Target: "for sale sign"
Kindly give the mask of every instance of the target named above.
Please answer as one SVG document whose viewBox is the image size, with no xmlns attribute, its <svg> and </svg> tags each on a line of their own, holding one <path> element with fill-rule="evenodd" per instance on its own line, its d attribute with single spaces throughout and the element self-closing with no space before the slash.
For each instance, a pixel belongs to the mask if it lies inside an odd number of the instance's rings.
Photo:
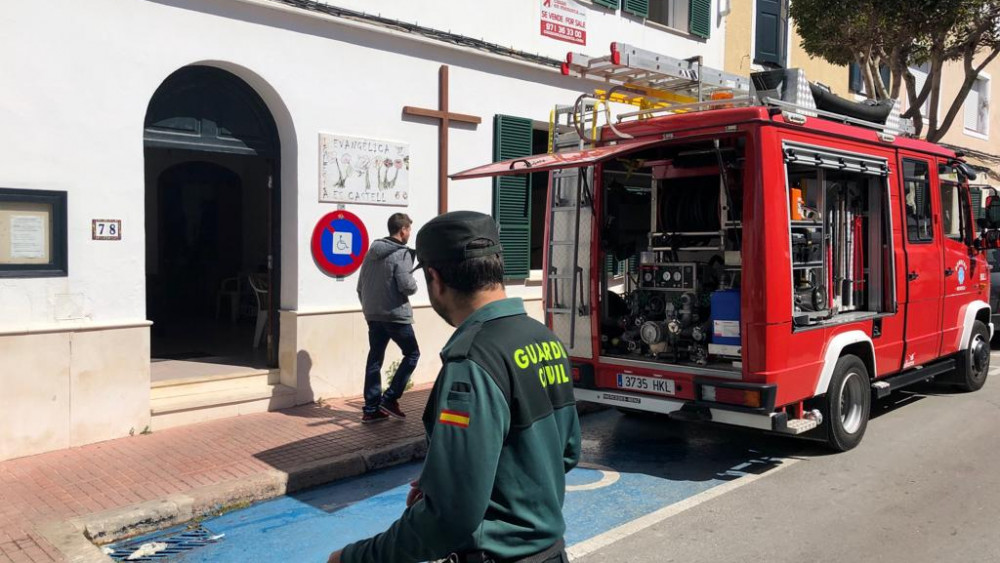
<svg viewBox="0 0 1000 563">
<path fill-rule="evenodd" d="M 581 45 L 586 45 L 586 10 L 571 0 L 541 0 L 541 15 L 540 19 L 541 35 L 559 40 Z"/>
</svg>

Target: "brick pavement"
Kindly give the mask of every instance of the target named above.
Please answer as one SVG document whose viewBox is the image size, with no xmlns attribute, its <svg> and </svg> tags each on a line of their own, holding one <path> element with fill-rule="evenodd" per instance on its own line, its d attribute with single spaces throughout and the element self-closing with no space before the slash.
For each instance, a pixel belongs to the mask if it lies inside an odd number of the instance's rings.
<svg viewBox="0 0 1000 563">
<path fill-rule="evenodd" d="M 362 399 L 330 400 L 280 411 L 242 416 L 197 424 L 18 459 L 0 462 L 0 563 L 62 561 L 60 554 L 35 531 L 35 527 L 46 522 L 76 517 L 156 499 L 273 470 L 288 470 L 309 462 L 382 447 L 410 440 L 423 434 L 420 416 L 431 388 L 423 386 L 404 394 L 400 406 L 410 415 L 405 422 L 390 420 L 372 425 L 359 424 Z"/>
</svg>

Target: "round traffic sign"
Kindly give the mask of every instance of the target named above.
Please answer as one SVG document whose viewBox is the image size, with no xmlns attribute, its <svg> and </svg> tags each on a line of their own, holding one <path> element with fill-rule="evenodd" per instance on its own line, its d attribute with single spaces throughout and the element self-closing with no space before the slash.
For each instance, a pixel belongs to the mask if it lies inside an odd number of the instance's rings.
<svg viewBox="0 0 1000 563">
<path fill-rule="evenodd" d="M 359 268 L 368 249 L 369 241 L 367 230 L 361 220 L 355 214 L 342 210 L 338 210 L 325 215 L 319 220 L 314 229 L 311 244 L 313 257 L 317 265 L 326 273 L 333 276 L 348 276 Z"/>
</svg>

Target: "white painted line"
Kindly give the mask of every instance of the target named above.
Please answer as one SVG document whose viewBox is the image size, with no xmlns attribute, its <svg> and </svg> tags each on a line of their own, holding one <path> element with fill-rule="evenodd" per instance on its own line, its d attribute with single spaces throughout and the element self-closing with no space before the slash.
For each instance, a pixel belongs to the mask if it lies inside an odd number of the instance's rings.
<svg viewBox="0 0 1000 563">
<path fill-rule="evenodd" d="M 717 486 L 619 526 L 604 533 L 568 547 L 566 550 L 571 560 L 587 555 L 689 509 L 753 482 L 765 476 L 769 476 L 798 462 L 798 458 L 784 458 L 778 466 L 765 472 L 757 474 L 750 474 Z"/>
<path fill-rule="evenodd" d="M 620 479 L 620 474 L 609 468 L 595 464 L 585 462 L 579 464 L 579 468 L 597 470 L 602 474 L 602 478 L 596 482 L 579 485 L 566 485 L 566 492 L 595 490 L 612 485 Z"/>
</svg>

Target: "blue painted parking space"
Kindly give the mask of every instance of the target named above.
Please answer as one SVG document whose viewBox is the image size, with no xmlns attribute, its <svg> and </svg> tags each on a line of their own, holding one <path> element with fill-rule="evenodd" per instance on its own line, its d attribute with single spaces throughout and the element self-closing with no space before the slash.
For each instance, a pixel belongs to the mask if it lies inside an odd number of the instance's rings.
<svg viewBox="0 0 1000 563">
<path fill-rule="evenodd" d="M 709 426 L 678 425 L 662 419 L 634 419 L 612 411 L 586 417 L 584 427 L 584 465 L 568 474 L 564 512 L 567 523 L 566 542 L 571 546 L 750 473 L 758 473 L 774 467 L 791 443 L 760 434 L 720 429 Z M 168 560 L 188 562 L 245 562 L 324 561 L 331 551 L 353 541 L 381 532 L 403 512 L 409 482 L 419 476 L 420 464 L 415 463 L 265 502 L 202 522 L 213 542 L 173 556 Z M 164 533 L 128 542 L 130 546 L 163 538 Z"/>
</svg>

